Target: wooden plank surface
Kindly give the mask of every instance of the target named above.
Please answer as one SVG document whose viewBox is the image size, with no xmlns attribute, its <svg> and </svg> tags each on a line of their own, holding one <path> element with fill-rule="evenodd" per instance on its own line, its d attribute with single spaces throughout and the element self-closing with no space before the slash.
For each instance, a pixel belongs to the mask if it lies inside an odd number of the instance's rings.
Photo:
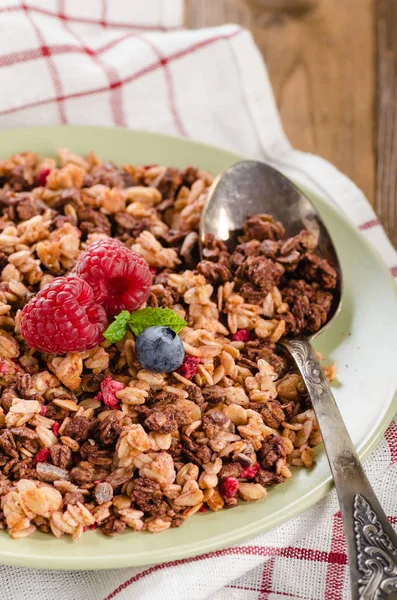
<svg viewBox="0 0 397 600">
<path fill-rule="evenodd" d="M 380 218 L 387 230 L 392 243 L 397 247 L 397 96 L 397 0 L 378 0 L 375 4 L 375 20 L 377 31 L 377 50 L 376 69 L 377 73 L 376 134 L 376 208 Z"/>
<path fill-rule="evenodd" d="M 375 41 L 373 0 L 186 0 L 186 26 L 191 27 L 209 26 L 229 22 L 238 22 L 251 29 L 266 61 L 284 127 L 291 142 L 297 148 L 318 154 L 329 160 L 354 181 L 364 192 L 373 205 L 375 200 L 374 105 L 375 74 L 374 63 Z M 386 5 L 396 0 L 380 0 Z M 390 180 L 382 184 L 389 186 Z"/>
</svg>

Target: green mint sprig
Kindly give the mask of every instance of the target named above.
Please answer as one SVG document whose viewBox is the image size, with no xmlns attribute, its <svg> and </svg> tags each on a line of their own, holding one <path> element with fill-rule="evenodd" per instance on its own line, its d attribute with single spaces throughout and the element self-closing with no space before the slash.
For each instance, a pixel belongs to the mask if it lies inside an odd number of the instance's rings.
<svg viewBox="0 0 397 600">
<path fill-rule="evenodd" d="M 147 328 L 153 326 L 164 326 L 170 328 L 178 335 L 187 324 L 183 318 L 171 309 L 167 308 L 154 308 L 148 307 L 131 313 L 125 310 L 115 317 L 115 319 L 103 334 L 106 339 L 113 343 L 117 342 L 122 340 L 128 328 L 129 327 L 136 337 Z"/>
<path fill-rule="evenodd" d="M 148 307 L 132 313 L 128 324 L 133 333 L 137 336 L 148 327 L 155 326 L 162 326 L 170 328 L 178 335 L 186 325 L 186 321 L 174 311 L 168 308 L 154 308 Z"/>
<path fill-rule="evenodd" d="M 131 315 L 129 311 L 123 309 L 115 318 L 115 319 L 103 334 L 106 339 L 113 343 L 117 342 L 122 340 L 126 332 L 127 328 Z"/>
</svg>

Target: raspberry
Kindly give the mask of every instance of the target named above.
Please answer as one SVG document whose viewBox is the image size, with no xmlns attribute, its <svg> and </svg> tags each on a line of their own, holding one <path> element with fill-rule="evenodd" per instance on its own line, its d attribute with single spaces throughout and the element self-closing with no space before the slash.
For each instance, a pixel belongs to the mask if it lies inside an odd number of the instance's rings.
<svg viewBox="0 0 397 600">
<path fill-rule="evenodd" d="M 198 366 L 200 362 L 200 358 L 189 356 L 184 358 L 184 360 L 181 366 L 177 370 L 178 373 L 187 379 L 190 380 L 197 374 L 198 370 Z"/>
<path fill-rule="evenodd" d="M 38 186 L 45 186 L 46 184 L 47 178 L 49 174 L 52 171 L 49 169 L 42 169 L 38 174 L 36 180 Z"/>
<path fill-rule="evenodd" d="M 40 412 L 39 413 L 41 416 L 45 416 L 47 412 L 47 407 L 48 406 L 42 405 L 40 409 Z"/>
<path fill-rule="evenodd" d="M 202 505 L 199 510 L 198 512 L 207 512 L 207 508 L 203 505 Z"/>
<path fill-rule="evenodd" d="M 235 341 L 241 341 L 245 342 L 249 341 L 253 339 L 252 333 L 249 330 L 245 329 L 241 329 L 232 335 L 232 340 Z"/>
<path fill-rule="evenodd" d="M 239 484 L 238 480 L 234 477 L 229 476 L 225 478 L 221 485 L 221 492 L 225 498 L 230 498 L 234 497 L 238 489 L 239 485 Z"/>
<path fill-rule="evenodd" d="M 32 298 L 22 311 L 21 326 L 21 334 L 29 346 L 44 352 L 56 354 L 81 351 L 91 349 L 103 340 L 102 333 L 106 327 L 107 320 L 104 308 L 94 301 L 94 293 L 88 284 L 76 276 L 69 276 L 56 278 L 50 283 L 42 288 L 36 296 Z"/>
<path fill-rule="evenodd" d="M 41 448 L 37 453 L 33 461 L 34 464 L 36 464 L 40 462 L 46 462 L 48 459 L 50 455 L 50 450 L 47 448 Z"/>
<path fill-rule="evenodd" d="M 55 422 L 52 428 L 52 432 L 53 432 L 55 436 L 57 436 L 60 428 L 60 423 L 56 422 Z"/>
<path fill-rule="evenodd" d="M 260 465 L 257 463 L 247 468 L 241 472 L 240 477 L 240 478 L 249 479 L 253 479 L 260 468 Z"/>
<path fill-rule="evenodd" d="M 97 393 L 96 399 L 103 401 L 105 405 L 111 408 L 117 407 L 119 403 L 119 399 L 116 397 L 115 393 L 124 389 L 124 385 L 121 382 L 114 380 L 108 375 L 101 383 L 101 392 Z"/>
<path fill-rule="evenodd" d="M 102 240 L 98 240 L 89 246 L 81 256 L 76 266 L 76 273 L 92 287 L 96 300 L 103 305 L 108 316 L 115 316 L 123 310 L 134 311 L 144 303 L 149 294 L 153 279 L 147 263 L 141 256 L 125 246 L 117 240 L 110 238 Z"/>
</svg>

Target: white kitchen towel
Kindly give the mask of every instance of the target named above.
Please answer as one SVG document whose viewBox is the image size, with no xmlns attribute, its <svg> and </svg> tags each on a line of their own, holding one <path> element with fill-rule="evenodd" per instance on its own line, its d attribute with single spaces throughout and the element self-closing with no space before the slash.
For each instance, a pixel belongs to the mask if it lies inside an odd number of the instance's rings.
<svg viewBox="0 0 397 600">
<path fill-rule="evenodd" d="M 249 32 L 234 25 L 191 31 L 183 30 L 183 0 L 26 0 L 0 0 L 0 128 L 60 124 L 111 125 L 162 132 L 201 140 L 253 157 L 263 159 L 325 197 L 344 211 L 377 248 L 393 275 L 397 278 L 397 257 L 372 209 L 361 192 L 350 180 L 322 158 L 294 150 L 283 132 L 265 66 Z M 309 510 L 275 530 L 234 547 L 183 561 L 146 567 L 96 572 L 54 572 L 0 566 L 0 594 L 6 600 L 52 600 L 54 596 L 62 600 L 159 600 L 284 600 L 344 600 L 349 598 L 345 547 L 336 496 L 332 493 Z M 395 490 L 397 486 L 397 424 L 394 420 L 376 450 L 366 462 L 366 469 L 386 511 L 394 524 L 397 520 Z"/>
</svg>

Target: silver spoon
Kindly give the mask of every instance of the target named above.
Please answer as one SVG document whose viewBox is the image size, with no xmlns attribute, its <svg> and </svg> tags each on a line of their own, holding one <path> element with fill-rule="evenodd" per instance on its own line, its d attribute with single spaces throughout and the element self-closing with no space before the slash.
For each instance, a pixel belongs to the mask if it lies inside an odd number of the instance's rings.
<svg viewBox="0 0 397 600">
<path fill-rule="evenodd" d="M 241 161 L 230 167 L 215 179 L 202 213 L 200 225 L 200 251 L 206 234 L 212 233 L 232 250 L 248 214 L 270 214 L 284 225 L 288 236 L 295 235 L 304 228 L 314 234 L 318 240 L 318 251 L 337 270 L 338 282 L 328 321 L 316 335 L 284 339 L 281 343 L 294 359 L 307 388 L 321 431 L 339 501 L 347 545 L 352 595 L 352 600 L 368 600 L 397 599 L 397 536 L 387 518 L 366 476 L 311 343 L 312 339 L 330 325 L 340 309 L 342 297 L 342 274 L 337 254 L 329 233 L 312 203 L 290 180 L 266 164 L 254 161 Z"/>
</svg>

